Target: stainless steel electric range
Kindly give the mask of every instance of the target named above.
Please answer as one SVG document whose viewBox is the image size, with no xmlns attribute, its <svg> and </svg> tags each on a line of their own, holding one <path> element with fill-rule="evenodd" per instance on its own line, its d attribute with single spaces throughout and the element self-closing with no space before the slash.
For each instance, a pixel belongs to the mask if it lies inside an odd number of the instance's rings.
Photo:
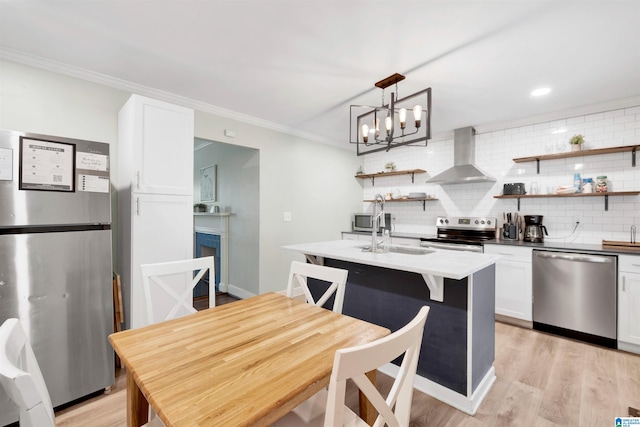
<svg viewBox="0 0 640 427">
<path fill-rule="evenodd" d="M 435 238 L 421 238 L 420 246 L 442 249 L 478 252 L 483 252 L 483 242 L 496 238 L 497 224 L 497 219 L 494 217 L 438 217 L 436 221 L 437 233 Z"/>
</svg>

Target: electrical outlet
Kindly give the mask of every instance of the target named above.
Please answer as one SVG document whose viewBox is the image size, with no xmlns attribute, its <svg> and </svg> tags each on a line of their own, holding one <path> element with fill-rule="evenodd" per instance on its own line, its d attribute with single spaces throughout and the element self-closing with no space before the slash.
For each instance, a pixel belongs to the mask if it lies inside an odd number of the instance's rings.
<svg viewBox="0 0 640 427">
<path fill-rule="evenodd" d="M 290 212 L 284 212 L 283 217 L 284 222 L 288 222 L 292 221 L 292 213 Z"/>
</svg>

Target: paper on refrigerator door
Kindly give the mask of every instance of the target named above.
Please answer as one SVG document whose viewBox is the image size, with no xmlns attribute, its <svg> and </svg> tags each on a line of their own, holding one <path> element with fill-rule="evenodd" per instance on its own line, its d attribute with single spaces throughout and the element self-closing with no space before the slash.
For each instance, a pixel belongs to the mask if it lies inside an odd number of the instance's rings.
<svg viewBox="0 0 640 427">
<path fill-rule="evenodd" d="M 110 183 L 108 177 L 88 175 L 84 174 L 78 174 L 77 191 L 86 192 L 108 193 L 110 188 Z"/>
<path fill-rule="evenodd" d="M 13 159 L 12 157 L 13 153 L 12 149 L 0 148 L 0 180 L 11 181 L 13 176 Z"/>
</svg>

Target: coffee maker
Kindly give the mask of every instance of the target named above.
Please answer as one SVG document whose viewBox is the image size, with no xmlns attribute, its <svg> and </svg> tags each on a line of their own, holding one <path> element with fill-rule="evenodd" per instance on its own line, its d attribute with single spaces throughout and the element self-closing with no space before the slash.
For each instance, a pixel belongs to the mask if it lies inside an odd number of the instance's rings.
<svg viewBox="0 0 640 427">
<path fill-rule="evenodd" d="M 523 241 L 528 242 L 540 243 L 543 242 L 543 234 L 548 235 L 547 229 L 542 223 L 543 215 L 525 215 L 524 218 L 525 222 L 524 233 Z"/>
</svg>

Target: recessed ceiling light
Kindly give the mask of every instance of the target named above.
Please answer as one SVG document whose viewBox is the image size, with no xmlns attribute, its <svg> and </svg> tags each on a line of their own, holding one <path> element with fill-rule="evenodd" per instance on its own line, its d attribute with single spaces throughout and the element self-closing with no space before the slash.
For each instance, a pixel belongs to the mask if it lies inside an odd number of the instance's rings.
<svg viewBox="0 0 640 427">
<path fill-rule="evenodd" d="M 548 94 L 551 90 L 552 89 L 546 87 L 544 88 L 540 88 L 533 90 L 530 94 L 530 96 L 535 97 L 543 96 Z"/>
</svg>

